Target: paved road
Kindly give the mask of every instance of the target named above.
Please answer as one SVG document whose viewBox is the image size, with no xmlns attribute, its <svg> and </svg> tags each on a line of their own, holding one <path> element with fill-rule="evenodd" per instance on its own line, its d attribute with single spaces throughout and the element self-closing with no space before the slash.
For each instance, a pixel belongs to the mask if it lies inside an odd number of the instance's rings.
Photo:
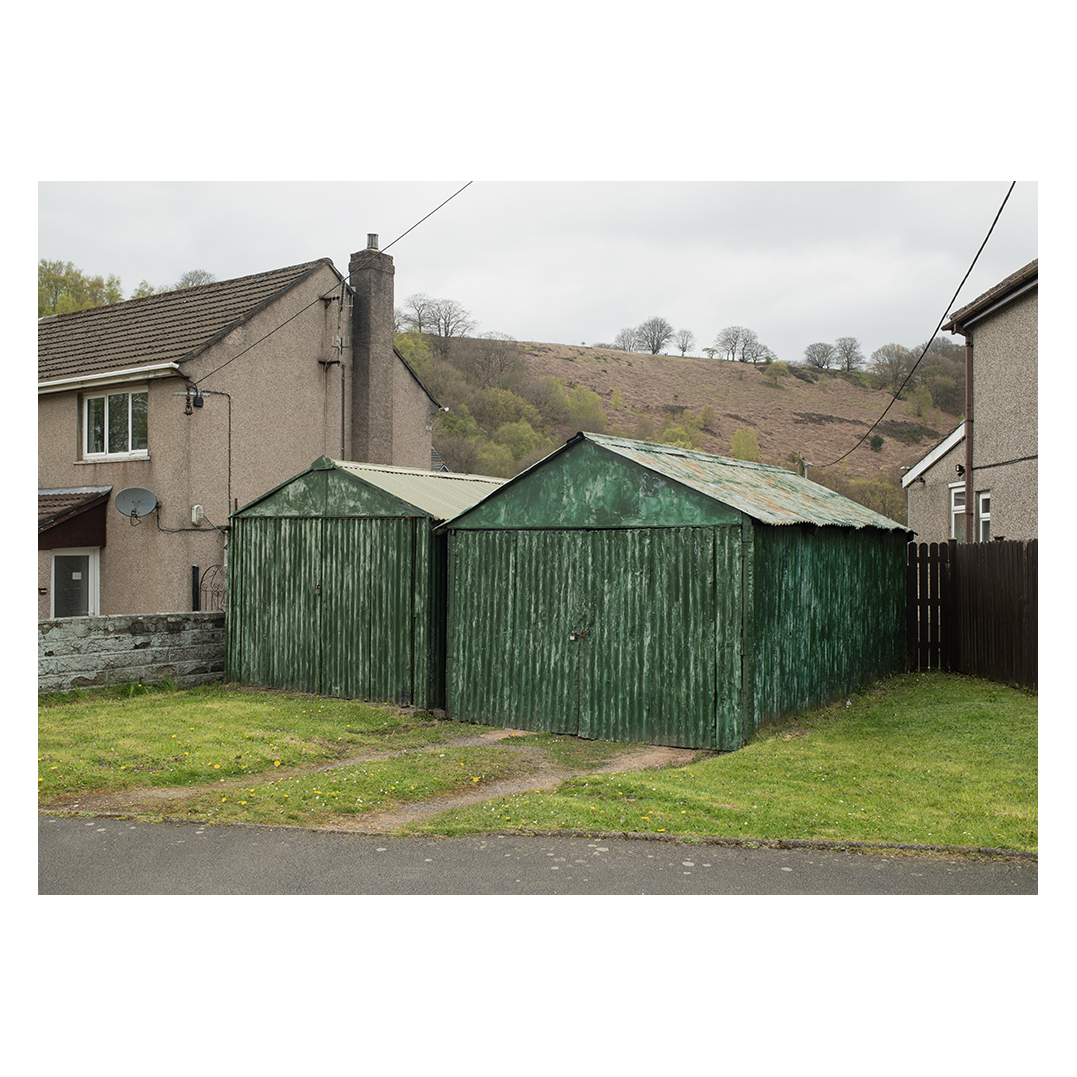
<svg viewBox="0 0 1077 1077">
<path fill-rule="evenodd" d="M 455 838 L 390 838 L 272 827 L 210 826 L 194 823 L 147 823 L 110 818 L 40 816 L 39 821 L 39 894 L 368 894 L 372 895 L 735 894 L 749 895 L 844 894 L 1037 894 L 1038 870 L 1035 861 L 971 860 L 805 850 L 748 849 L 686 845 L 653 840 L 498 836 Z"/>
</svg>

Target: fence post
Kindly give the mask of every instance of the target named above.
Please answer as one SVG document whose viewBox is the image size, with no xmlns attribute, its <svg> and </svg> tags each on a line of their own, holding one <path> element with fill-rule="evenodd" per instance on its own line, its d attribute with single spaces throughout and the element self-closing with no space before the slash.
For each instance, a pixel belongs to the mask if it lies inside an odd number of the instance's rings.
<svg viewBox="0 0 1077 1077">
<path fill-rule="evenodd" d="M 918 667 L 917 645 L 919 628 L 919 613 L 916 580 L 918 545 L 911 541 L 907 546 L 906 588 L 906 666 L 908 671 L 915 671 Z"/>
<path fill-rule="evenodd" d="M 941 574 L 940 616 L 942 625 L 941 632 L 943 658 L 940 661 L 940 667 L 953 671 L 958 670 L 960 665 L 959 597 L 958 544 L 957 539 L 950 539 L 940 551 L 944 558 L 944 567 Z"/>
</svg>

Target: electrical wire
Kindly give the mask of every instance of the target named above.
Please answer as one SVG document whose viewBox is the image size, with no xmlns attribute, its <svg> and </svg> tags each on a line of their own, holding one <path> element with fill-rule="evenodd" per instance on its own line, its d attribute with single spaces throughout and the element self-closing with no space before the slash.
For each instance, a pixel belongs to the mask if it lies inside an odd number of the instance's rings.
<svg viewBox="0 0 1077 1077">
<path fill-rule="evenodd" d="M 276 327 L 213 370 L 204 375 L 196 382 L 192 380 L 192 384 L 198 387 L 206 380 L 265 340 L 316 303 L 333 295 L 338 288 L 334 287 L 322 295 L 318 296 Z M 384 253 L 466 189 L 474 181 L 469 181 L 463 186 L 386 246 L 380 249 L 379 253 Z M 356 267 L 354 273 L 357 273 L 373 262 L 373 256 Z M 351 278 L 354 272 L 349 272 L 347 280 Z"/>
<path fill-rule="evenodd" d="M 842 461 L 858 448 L 881 421 L 899 397 L 940 330 L 954 303 L 977 262 L 991 235 L 1014 188 L 1016 181 L 1012 181 L 1010 186 L 988 231 L 969 267 L 923 350 L 890 402 L 879 417 L 849 451 L 830 463 L 810 466 L 828 468 Z"/>
</svg>

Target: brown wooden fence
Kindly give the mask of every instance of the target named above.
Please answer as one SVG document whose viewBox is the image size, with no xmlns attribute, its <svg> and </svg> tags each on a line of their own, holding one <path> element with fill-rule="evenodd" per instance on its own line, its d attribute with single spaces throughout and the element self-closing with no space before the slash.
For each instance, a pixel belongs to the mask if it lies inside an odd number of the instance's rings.
<svg viewBox="0 0 1077 1077">
<path fill-rule="evenodd" d="M 1036 689 L 1038 662 L 1038 542 L 1009 541 L 963 544 L 952 541 L 944 544 L 909 544 L 908 549 L 907 596 L 907 659 L 910 670 L 946 669 Z"/>
</svg>

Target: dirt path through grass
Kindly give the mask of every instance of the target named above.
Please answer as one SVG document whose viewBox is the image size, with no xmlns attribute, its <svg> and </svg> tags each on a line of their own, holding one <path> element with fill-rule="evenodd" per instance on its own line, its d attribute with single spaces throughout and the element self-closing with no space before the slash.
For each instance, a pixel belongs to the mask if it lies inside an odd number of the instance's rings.
<svg viewBox="0 0 1077 1077">
<path fill-rule="evenodd" d="M 436 815 L 445 810 L 523 792 L 555 788 L 573 775 L 588 773 L 615 773 L 688 764 L 698 754 L 694 750 L 657 746 L 643 746 L 617 756 L 600 767 L 570 769 L 554 765 L 545 749 L 523 745 L 516 749 L 535 770 L 525 778 L 486 783 L 475 789 L 360 815 L 336 817 L 332 825 L 323 825 L 318 828 L 370 834 L 390 833 L 400 827 Z M 203 794 L 241 789 L 255 779 L 252 775 L 193 786 L 156 787 L 144 786 L 105 793 L 84 793 L 51 801 L 46 808 L 51 811 L 107 815 L 144 815 L 169 816 L 172 807 Z M 303 767 L 282 768 L 272 773 L 276 780 L 377 761 L 408 754 L 443 751 L 447 747 L 467 747 L 489 745 L 512 737 L 529 735 L 525 730 L 495 729 L 482 734 L 459 738 L 440 744 L 389 753 L 369 753 Z"/>
</svg>

